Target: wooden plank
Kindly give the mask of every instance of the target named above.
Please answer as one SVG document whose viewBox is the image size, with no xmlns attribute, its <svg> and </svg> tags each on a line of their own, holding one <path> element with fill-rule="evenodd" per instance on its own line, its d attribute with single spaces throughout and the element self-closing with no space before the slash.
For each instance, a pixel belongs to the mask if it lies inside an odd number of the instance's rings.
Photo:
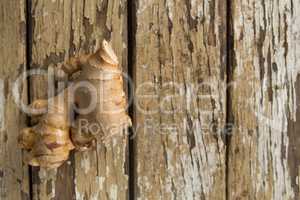
<svg viewBox="0 0 300 200">
<path fill-rule="evenodd" d="M 27 99 L 27 87 L 26 83 L 16 88 L 19 90 L 13 90 L 16 81 L 18 77 L 22 78 L 26 68 L 26 45 L 25 41 L 26 37 L 25 6 L 23 0 L 14 0 L 10 1 L 1 1 L 0 4 L 0 73 L 0 200 L 21 200 L 30 199 L 29 188 L 28 168 L 22 161 L 22 151 L 18 148 L 17 139 L 20 131 L 26 124 L 26 117 L 22 112 L 17 103 L 20 100 L 25 100 L 22 102 L 26 103 Z"/>
<path fill-rule="evenodd" d="M 93 52 L 98 48 L 101 41 L 105 38 L 112 41 L 113 46 L 125 71 L 127 70 L 126 11 L 126 0 L 118 1 L 94 0 L 81 1 L 63 0 L 32 0 L 32 23 L 33 29 L 32 68 L 46 69 L 52 64 L 56 64 L 74 55 Z M 127 161 L 127 136 L 116 138 L 104 144 L 97 144 L 98 149 L 85 152 L 76 152 L 74 157 L 67 163 L 56 171 L 35 170 L 34 175 L 34 185 L 33 187 L 34 199 L 114 199 L 126 199 L 128 186 L 125 168 Z M 32 90 L 32 99 L 46 97 L 47 79 L 40 76 L 32 78 L 31 86 Z"/>
<path fill-rule="evenodd" d="M 43 1 L 31 0 L 31 15 L 30 22 L 32 26 L 31 35 L 32 42 L 31 69 L 43 69 L 44 73 L 52 63 L 54 65 L 60 62 L 62 62 L 75 52 L 70 52 L 70 46 L 72 45 L 71 34 L 71 1 Z M 65 164 L 57 170 L 46 170 L 37 168 L 33 168 L 32 179 L 33 199 L 71 199 L 75 196 L 74 185 L 74 166 L 70 166 L 70 162 Z M 47 73 L 42 75 L 37 75 L 31 76 L 30 83 L 30 93 L 31 101 L 38 99 L 46 99 L 48 96 L 48 84 Z M 54 86 L 52 82 L 50 86 Z"/>
<path fill-rule="evenodd" d="M 128 153 L 128 139 L 127 135 L 123 135 L 114 137 L 110 140 L 97 144 L 97 150 L 90 152 L 78 153 L 76 157 L 76 173 L 76 199 L 100 199 L 119 200 L 127 199 L 128 195 L 128 177 L 127 173 Z M 73 12 L 79 16 L 82 16 L 83 23 L 86 31 L 85 34 L 91 44 L 94 44 L 94 38 L 97 40 L 96 44 L 100 44 L 100 41 L 105 37 L 111 40 L 113 48 L 115 51 L 120 63 L 123 68 L 123 72 L 127 72 L 127 0 L 114 1 L 110 0 L 108 1 L 86 1 L 83 14 L 80 10 Z M 80 37 L 79 32 L 74 34 L 74 38 Z M 93 30 L 91 35 L 89 34 L 89 30 Z M 99 37 L 100 33 L 104 35 Z"/>
<path fill-rule="evenodd" d="M 136 93 L 135 100 L 134 122 L 136 131 L 135 144 L 135 177 L 136 181 L 135 190 L 136 199 L 225 199 L 225 145 L 222 136 L 222 132 L 225 125 L 226 111 L 226 1 L 212 0 L 207 1 L 197 0 L 192 1 L 156 0 L 147 1 L 136 0 L 136 30 L 135 65 L 134 69 Z"/>
<path fill-rule="evenodd" d="M 300 10 L 300 2 L 295 0 L 287 1 L 276 1 L 266 0 L 258 1 L 252 0 L 246 1 L 232 0 L 231 10 L 233 23 L 232 29 L 234 46 L 231 57 L 232 65 L 232 79 L 236 86 L 231 89 L 232 109 L 232 116 L 235 126 L 230 142 L 229 155 L 228 199 L 299 199 L 299 125 L 299 97 L 300 45 L 300 18 L 298 14 Z"/>
</svg>

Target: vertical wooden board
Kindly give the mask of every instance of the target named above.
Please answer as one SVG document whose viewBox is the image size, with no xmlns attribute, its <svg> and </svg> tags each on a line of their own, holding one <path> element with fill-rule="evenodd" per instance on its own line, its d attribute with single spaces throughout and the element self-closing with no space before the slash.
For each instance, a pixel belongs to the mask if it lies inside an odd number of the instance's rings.
<svg viewBox="0 0 300 200">
<path fill-rule="evenodd" d="M 84 53 L 89 53 L 93 52 L 98 48 L 101 41 L 105 38 L 112 41 L 112 45 L 116 53 L 125 72 L 127 69 L 127 51 L 126 30 L 127 26 L 126 17 L 126 1 L 88 0 L 84 1 L 60 0 L 32 0 L 32 31 L 33 35 L 32 56 L 32 68 L 44 69 L 46 70 L 52 65 L 62 62 L 72 56 Z M 125 199 L 127 196 L 127 175 L 125 169 L 127 158 L 127 140 L 125 135 L 114 139 L 105 144 L 97 144 L 98 150 L 93 150 L 86 152 L 76 152 L 72 159 L 57 170 L 48 171 L 42 170 L 35 170 L 33 191 L 35 199 L 117 199 Z M 43 76 L 33 76 L 31 80 L 31 94 L 32 99 L 47 97 L 47 77 Z"/>
<path fill-rule="evenodd" d="M 114 137 L 102 143 L 98 142 L 96 147 L 93 151 L 87 152 L 79 152 L 76 156 L 76 169 L 75 173 L 76 177 L 76 199 L 96 199 L 122 200 L 128 198 L 128 176 L 127 172 L 128 154 L 128 136 L 125 134 Z M 85 32 L 82 34 L 93 43 L 94 43 L 92 38 L 96 38 L 97 44 L 105 37 L 110 39 L 110 40 L 125 74 L 127 70 L 127 0 L 122 0 L 118 1 L 112 0 L 107 1 L 86 1 L 84 5 L 84 12 L 80 14 L 81 10 L 73 7 L 73 15 L 82 16 Z M 75 30 L 74 35 L 74 39 L 80 41 L 81 36 Z M 99 37 L 99 33 L 103 33 L 103 36 Z"/>
<path fill-rule="evenodd" d="M 135 134 L 135 195 L 137 199 L 225 199 L 225 147 L 222 133 L 225 125 L 226 101 L 226 5 L 225 1 L 213 0 L 206 1 L 198 0 L 191 1 L 159 0 L 148 1 L 136 0 L 136 39 L 134 77 L 135 83 L 135 109 L 134 114 Z"/>
<path fill-rule="evenodd" d="M 71 34 L 71 1 L 47 1 L 31 0 L 31 16 L 30 21 L 31 29 L 31 69 L 41 69 L 43 74 L 39 75 L 32 75 L 30 78 L 30 95 L 31 101 L 38 99 L 46 99 L 52 95 L 48 94 L 48 86 L 52 88 L 55 84 L 48 79 L 47 71 L 50 66 L 62 62 L 75 52 L 70 52 L 70 46 L 72 45 Z M 71 166 L 71 162 L 66 162 L 62 167 L 57 170 L 48 170 L 36 168 L 33 168 L 32 178 L 33 198 L 34 200 L 43 199 L 71 199 L 75 197 L 74 186 L 74 166 Z"/>
<path fill-rule="evenodd" d="M 234 48 L 230 58 L 232 62 L 232 77 L 234 86 L 231 90 L 232 110 L 232 115 L 235 126 L 230 142 L 229 156 L 228 193 L 228 199 L 264 199 L 268 200 L 275 199 L 299 199 L 299 139 L 299 94 L 300 87 L 299 83 L 300 59 L 300 30 L 299 26 L 300 22 L 300 2 L 294 0 L 288 1 L 256 0 L 244 1 L 232 0 L 231 12 L 233 25 L 232 29 Z"/>
<path fill-rule="evenodd" d="M 26 57 L 25 53 L 26 45 L 25 41 L 26 37 L 25 6 L 23 0 L 14 0 L 10 1 L 1 1 L 0 4 L 0 83 L 0 200 L 13 200 L 30 199 L 29 189 L 28 168 L 22 161 L 22 152 L 17 143 L 17 138 L 21 129 L 25 126 L 26 118 L 18 105 L 18 101 L 22 100 L 25 104 L 27 100 L 27 85 L 22 83 L 14 89 L 16 80 L 20 77 L 23 79 L 24 71 L 26 68 Z"/>
</svg>

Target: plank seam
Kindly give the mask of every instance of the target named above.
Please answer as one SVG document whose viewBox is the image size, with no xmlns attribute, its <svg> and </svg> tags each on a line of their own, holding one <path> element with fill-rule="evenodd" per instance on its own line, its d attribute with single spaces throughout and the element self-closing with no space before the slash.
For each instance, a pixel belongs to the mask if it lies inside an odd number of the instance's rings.
<svg viewBox="0 0 300 200">
<path fill-rule="evenodd" d="M 31 11 L 31 7 L 32 3 L 31 0 L 25 0 L 25 7 L 26 33 L 26 40 L 25 45 L 26 45 L 25 49 L 26 61 L 26 71 L 30 69 L 32 53 L 32 23 L 31 18 L 32 20 Z M 31 166 L 28 166 L 29 184 L 29 198 L 32 200 L 33 198 L 33 170 Z M 30 93 L 30 77 L 27 77 L 27 81 L 26 79 L 27 85 L 27 100 L 29 104 L 31 100 L 30 98 L 31 94 Z M 29 126 L 31 125 L 30 120 L 30 118 L 27 114 L 26 117 L 26 125 Z"/>
<path fill-rule="evenodd" d="M 232 0 L 227 0 L 226 3 L 226 72 L 227 76 L 226 85 L 226 110 L 225 137 L 225 144 L 226 148 L 225 163 L 225 192 L 226 194 L 225 199 L 228 200 L 230 199 L 230 192 L 229 190 L 230 186 L 229 181 L 230 183 L 229 176 L 229 168 L 230 160 L 229 162 L 230 152 L 230 147 L 232 135 L 232 129 L 231 129 L 234 124 L 232 113 L 232 101 L 231 88 L 233 67 L 233 62 L 232 57 L 234 50 L 234 44 L 233 29 L 232 8 Z"/>
<path fill-rule="evenodd" d="M 128 75 L 134 82 L 134 75 L 135 69 L 134 71 L 135 61 L 135 51 L 136 43 L 135 39 L 136 33 L 136 4 L 135 0 L 127 0 L 127 35 L 128 49 L 127 47 L 128 52 L 127 57 L 128 55 Z M 133 200 L 135 199 L 135 189 L 136 183 L 135 185 L 136 179 L 135 174 L 135 140 L 134 135 L 135 137 L 134 129 L 130 127 L 129 134 L 129 138 L 128 157 L 128 161 L 129 159 L 128 166 L 128 199 Z M 128 109 L 128 113 L 132 120 L 133 126 L 135 125 L 134 112 L 134 100 L 132 95 L 134 94 L 134 84 L 130 84 L 130 82 L 128 82 L 128 89 L 129 99 L 133 100 L 131 101 Z"/>
</svg>

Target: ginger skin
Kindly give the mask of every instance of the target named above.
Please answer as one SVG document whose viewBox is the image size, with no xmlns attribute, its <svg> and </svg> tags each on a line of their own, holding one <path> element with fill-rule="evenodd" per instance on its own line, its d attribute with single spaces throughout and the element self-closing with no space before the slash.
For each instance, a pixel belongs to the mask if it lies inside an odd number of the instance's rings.
<svg viewBox="0 0 300 200">
<path fill-rule="evenodd" d="M 61 69 L 69 75 L 73 74 L 80 71 L 79 77 L 66 89 L 58 95 L 48 100 L 36 100 L 29 106 L 34 109 L 44 109 L 48 111 L 40 117 L 40 113 L 32 113 L 33 116 L 38 116 L 38 124 L 32 127 L 24 128 L 21 133 L 18 139 L 20 146 L 25 150 L 25 162 L 33 166 L 39 166 L 45 168 L 56 168 L 63 164 L 69 157 L 69 152 L 76 147 L 79 150 L 86 150 L 97 140 L 103 140 L 121 133 L 131 125 L 131 121 L 129 117 L 126 113 L 126 97 L 123 88 L 123 83 L 122 72 L 118 65 L 118 59 L 109 44 L 104 40 L 100 49 L 93 54 L 72 58 L 67 62 L 63 64 Z M 70 108 L 76 103 L 78 111 L 81 111 L 94 104 L 88 112 L 79 112 L 76 120 L 72 125 L 70 118 L 70 114 L 74 110 Z M 97 131 L 81 126 L 84 119 L 84 124 L 101 127 Z M 85 83 L 78 87 L 78 84 Z M 87 83 L 90 87 L 85 87 Z"/>
<path fill-rule="evenodd" d="M 32 127 L 22 129 L 18 139 L 19 144 L 25 151 L 24 161 L 29 164 L 33 166 L 39 166 L 45 168 L 56 168 L 63 164 L 63 162 L 67 160 L 69 156 L 69 152 L 75 148 L 71 141 L 69 133 L 70 131 L 69 113 L 70 109 L 70 104 L 67 100 L 67 88 L 62 93 L 48 100 L 35 100 L 29 107 L 32 109 L 46 109 L 48 113 L 40 115 L 38 120 L 38 124 Z M 36 116 L 41 114 L 39 113 L 32 113 L 32 115 Z"/>
<path fill-rule="evenodd" d="M 108 42 L 104 40 L 101 45 L 100 49 L 96 51 L 96 53 L 89 55 L 81 56 L 77 58 L 73 58 L 63 65 L 61 69 L 70 76 L 79 71 L 82 73 L 74 80 L 74 84 L 87 82 L 95 90 L 91 90 L 85 87 L 74 90 L 75 102 L 79 110 L 82 109 L 87 108 L 96 97 L 97 100 L 94 107 L 89 113 L 79 113 L 74 125 L 71 129 L 71 137 L 74 145 L 81 150 L 86 150 L 92 145 L 94 140 L 105 140 L 106 138 L 115 136 L 122 133 L 125 130 L 131 125 L 131 121 L 129 117 L 126 113 L 126 96 L 123 87 L 123 78 L 121 69 L 118 67 L 119 63 L 117 57 Z M 83 127 L 82 124 L 90 125 L 90 128 Z M 96 130 L 92 128 L 98 127 Z"/>
</svg>

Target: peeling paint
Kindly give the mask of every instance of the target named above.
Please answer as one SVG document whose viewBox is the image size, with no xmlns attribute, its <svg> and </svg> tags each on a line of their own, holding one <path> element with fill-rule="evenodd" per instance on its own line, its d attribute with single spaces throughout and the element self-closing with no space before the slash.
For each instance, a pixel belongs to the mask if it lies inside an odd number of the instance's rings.
<svg viewBox="0 0 300 200">
<path fill-rule="evenodd" d="M 100 188 L 98 189 L 103 190 L 104 189 L 103 185 L 104 186 L 105 177 L 101 177 L 97 176 L 96 179 L 97 186 L 98 184 Z"/>
<path fill-rule="evenodd" d="M 81 161 L 81 167 L 84 171 L 85 174 L 89 174 L 88 173 L 90 169 L 90 160 L 88 155 L 86 154 L 88 153 L 84 153 L 83 157 Z"/>
<path fill-rule="evenodd" d="M 276 2 L 270 2 L 266 1 L 258 2 L 238 2 L 232 2 L 235 5 L 233 13 L 234 25 L 234 33 L 241 33 L 235 36 L 235 56 L 237 65 L 233 75 L 238 83 L 238 87 L 233 90 L 233 110 L 238 132 L 233 135 L 231 146 L 232 159 L 229 164 L 234 168 L 241 171 L 230 171 L 229 175 L 232 177 L 230 184 L 240 186 L 230 188 L 230 198 L 241 198 L 241 197 L 253 199 L 273 199 L 277 200 L 286 199 L 290 200 L 296 198 L 292 182 L 297 177 L 291 177 L 288 160 L 288 154 L 291 142 L 288 136 L 288 120 L 291 119 L 295 120 L 296 110 L 296 98 L 294 85 L 297 77 L 300 71 L 299 59 L 300 53 L 296 50 L 299 43 L 295 41 L 295 32 L 300 32 L 299 26 L 293 26 L 294 18 L 300 19 L 291 14 L 290 4 L 284 1 Z M 295 10 L 300 9 L 300 4 L 293 1 Z M 246 175 L 244 178 L 236 174 L 236 173 Z M 247 34 L 247 38 L 239 36 Z"/>
<path fill-rule="evenodd" d="M 118 198 L 118 191 L 117 193 L 118 189 L 118 186 L 116 185 L 111 185 L 110 192 L 110 199 L 115 200 L 119 199 Z"/>
<path fill-rule="evenodd" d="M 154 0 L 139 0 L 138 6 L 139 4 L 139 6 L 137 10 L 137 14 L 141 14 L 152 5 L 150 4 L 153 4 Z"/>
<path fill-rule="evenodd" d="M 166 0 L 166 4 L 168 12 L 167 11 L 169 19 L 172 21 L 173 20 L 173 16 L 174 2 L 173 1 L 175 0 Z"/>
<path fill-rule="evenodd" d="M 3 131 L 5 128 L 5 111 L 6 101 L 5 96 L 4 85 L 4 81 L 2 80 L 0 80 L 0 131 Z"/>
<path fill-rule="evenodd" d="M 144 114 L 136 110 L 134 123 L 141 126 L 149 121 L 157 126 L 166 126 L 179 125 L 178 129 L 170 134 L 163 130 L 155 129 L 152 134 L 148 134 L 143 127 L 137 130 L 136 147 L 137 188 L 136 193 L 137 199 L 225 199 L 225 149 L 221 135 L 214 134 L 208 127 L 214 120 L 217 131 L 224 126 L 225 118 L 225 87 L 218 87 L 226 84 L 220 79 L 221 73 L 219 66 L 225 66 L 225 63 L 220 63 L 224 55 L 220 55 L 221 42 L 224 46 L 222 27 L 226 24 L 224 20 L 215 23 L 213 15 L 208 8 L 208 3 L 204 1 L 174 1 L 170 0 L 164 1 L 154 0 L 146 2 L 139 0 L 138 6 L 136 40 L 135 81 L 136 85 L 150 81 L 161 91 L 157 92 L 158 98 L 138 100 L 146 109 L 157 108 L 161 109 L 160 113 L 150 114 Z M 162 107 L 160 103 L 166 93 L 164 84 L 173 83 L 180 85 L 174 93 L 178 99 L 165 102 Z M 208 31 L 214 26 L 216 37 L 216 45 L 208 45 L 209 35 Z M 194 88 L 204 82 L 208 82 L 216 85 L 217 89 L 204 87 Z M 216 17 L 224 19 L 223 13 L 215 13 Z M 220 8 L 225 9 L 227 5 L 220 2 Z M 170 108 L 170 113 L 163 112 L 165 107 Z M 208 23 L 203 23 L 203 15 Z"/>
</svg>

